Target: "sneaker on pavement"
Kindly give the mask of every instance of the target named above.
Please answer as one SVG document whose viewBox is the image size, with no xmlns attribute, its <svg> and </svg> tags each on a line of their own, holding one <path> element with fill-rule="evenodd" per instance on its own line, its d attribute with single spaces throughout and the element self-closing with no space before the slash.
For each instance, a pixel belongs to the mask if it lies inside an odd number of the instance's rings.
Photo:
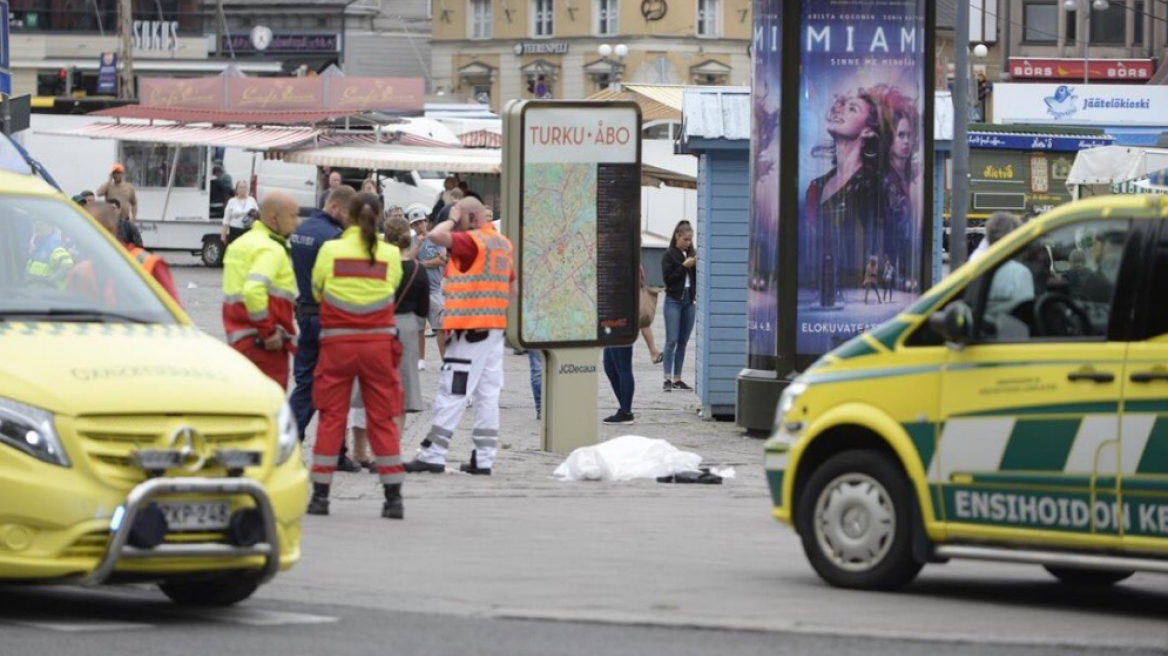
<svg viewBox="0 0 1168 656">
<path fill-rule="evenodd" d="M 426 364 L 425 360 L 423 360 L 419 359 L 417 365 L 418 370 L 421 371 L 425 371 L 426 369 Z"/>
<path fill-rule="evenodd" d="M 673 389 L 688 391 L 692 391 L 692 388 L 685 383 L 681 381 L 675 381 L 672 385 Z"/>
<path fill-rule="evenodd" d="M 492 468 L 481 468 L 471 464 L 467 463 L 460 465 L 460 471 L 472 475 L 484 475 L 488 476 L 492 474 Z"/>
<path fill-rule="evenodd" d="M 415 459 L 404 464 L 404 468 L 407 473 L 429 473 L 440 474 L 445 472 L 445 465 L 441 464 L 429 463 Z"/>
<path fill-rule="evenodd" d="M 341 456 L 338 460 L 337 467 L 337 471 L 340 471 L 350 473 L 360 472 L 364 470 L 361 465 L 347 456 Z"/>
<path fill-rule="evenodd" d="M 615 425 L 629 425 L 635 423 L 635 417 L 631 414 L 623 414 L 619 412 L 602 420 L 604 424 Z"/>
<path fill-rule="evenodd" d="M 671 381 L 667 380 L 664 381 L 663 390 L 665 392 L 671 392 L 673 388 L 673 385 Z"/>
</svg>

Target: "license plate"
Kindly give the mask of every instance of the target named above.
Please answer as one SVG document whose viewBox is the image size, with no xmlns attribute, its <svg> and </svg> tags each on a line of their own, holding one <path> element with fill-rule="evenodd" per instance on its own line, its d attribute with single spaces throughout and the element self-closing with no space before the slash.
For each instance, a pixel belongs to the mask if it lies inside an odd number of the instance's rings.
<svg viewBox="0 0 1168 656">
<path fill-rule="evenodd" d="M 230 503 L 226 501 L 196 502 L 174 502 L 169 501 L 159 503 L 167 519 L 169 529 L 173 531 L 192 530 L 216 530 L 225 528 L 229 525 L 230 513 Z"/>
</svg>

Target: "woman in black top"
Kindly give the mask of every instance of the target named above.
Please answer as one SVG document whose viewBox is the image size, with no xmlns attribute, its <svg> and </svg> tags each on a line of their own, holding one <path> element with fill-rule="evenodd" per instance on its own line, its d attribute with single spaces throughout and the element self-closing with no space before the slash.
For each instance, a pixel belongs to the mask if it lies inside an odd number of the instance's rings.
<svg viewBox="0 0 1168 656">
<path fill-rule="evenodd" d="M 662 269 L 666 290 L 666 297 L 664 311 L 666 327 L 666 342 L 664 354 L 664 391 L 693 389 L 681 380 L 687 344 L 693 329 L 696 313 L 696 252 L 693 245 L 693 230 L 689 222 L 683 220 L 676 225 L 668 250 L 662 260 Z"/>
</svg>

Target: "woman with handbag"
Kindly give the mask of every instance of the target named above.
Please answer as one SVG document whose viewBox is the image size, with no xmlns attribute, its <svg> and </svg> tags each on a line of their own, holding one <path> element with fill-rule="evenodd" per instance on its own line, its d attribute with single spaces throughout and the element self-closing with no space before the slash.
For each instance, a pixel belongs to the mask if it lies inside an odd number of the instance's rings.
<svg viewBox="0 0 1168 656">
<path fill-rule="evenodd" d="M 641 334 L 649 350 L 653 364 L 661 364 L 663 360 L 663 353 L 656 348 L 655 339 L 652 328 L 653 321 L 655 320 L 657 304 L 660 289 L 650 288 L 644 284 L 643 270 L 640 291 L 640 320 Z"/>
</svg>

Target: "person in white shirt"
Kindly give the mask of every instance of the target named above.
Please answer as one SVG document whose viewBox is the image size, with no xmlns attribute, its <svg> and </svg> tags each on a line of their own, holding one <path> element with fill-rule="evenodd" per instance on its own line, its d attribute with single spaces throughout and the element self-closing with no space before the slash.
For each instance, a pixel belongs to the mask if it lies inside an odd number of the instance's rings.
<svg viewBox="0 0 1168 656">
<path fill-rule="evenodd" d="M 235 184 L 235 196 L 228 200 L 224 212 L 222 238 L 225 244 L 229 244 L 248 230 L 250 224 L 248 216 L 253 211 L 258 214 L 259 209 L 256 200 L 248 195 L 248 186 L 246 182 L 240 181 Z"/>
</svg>

